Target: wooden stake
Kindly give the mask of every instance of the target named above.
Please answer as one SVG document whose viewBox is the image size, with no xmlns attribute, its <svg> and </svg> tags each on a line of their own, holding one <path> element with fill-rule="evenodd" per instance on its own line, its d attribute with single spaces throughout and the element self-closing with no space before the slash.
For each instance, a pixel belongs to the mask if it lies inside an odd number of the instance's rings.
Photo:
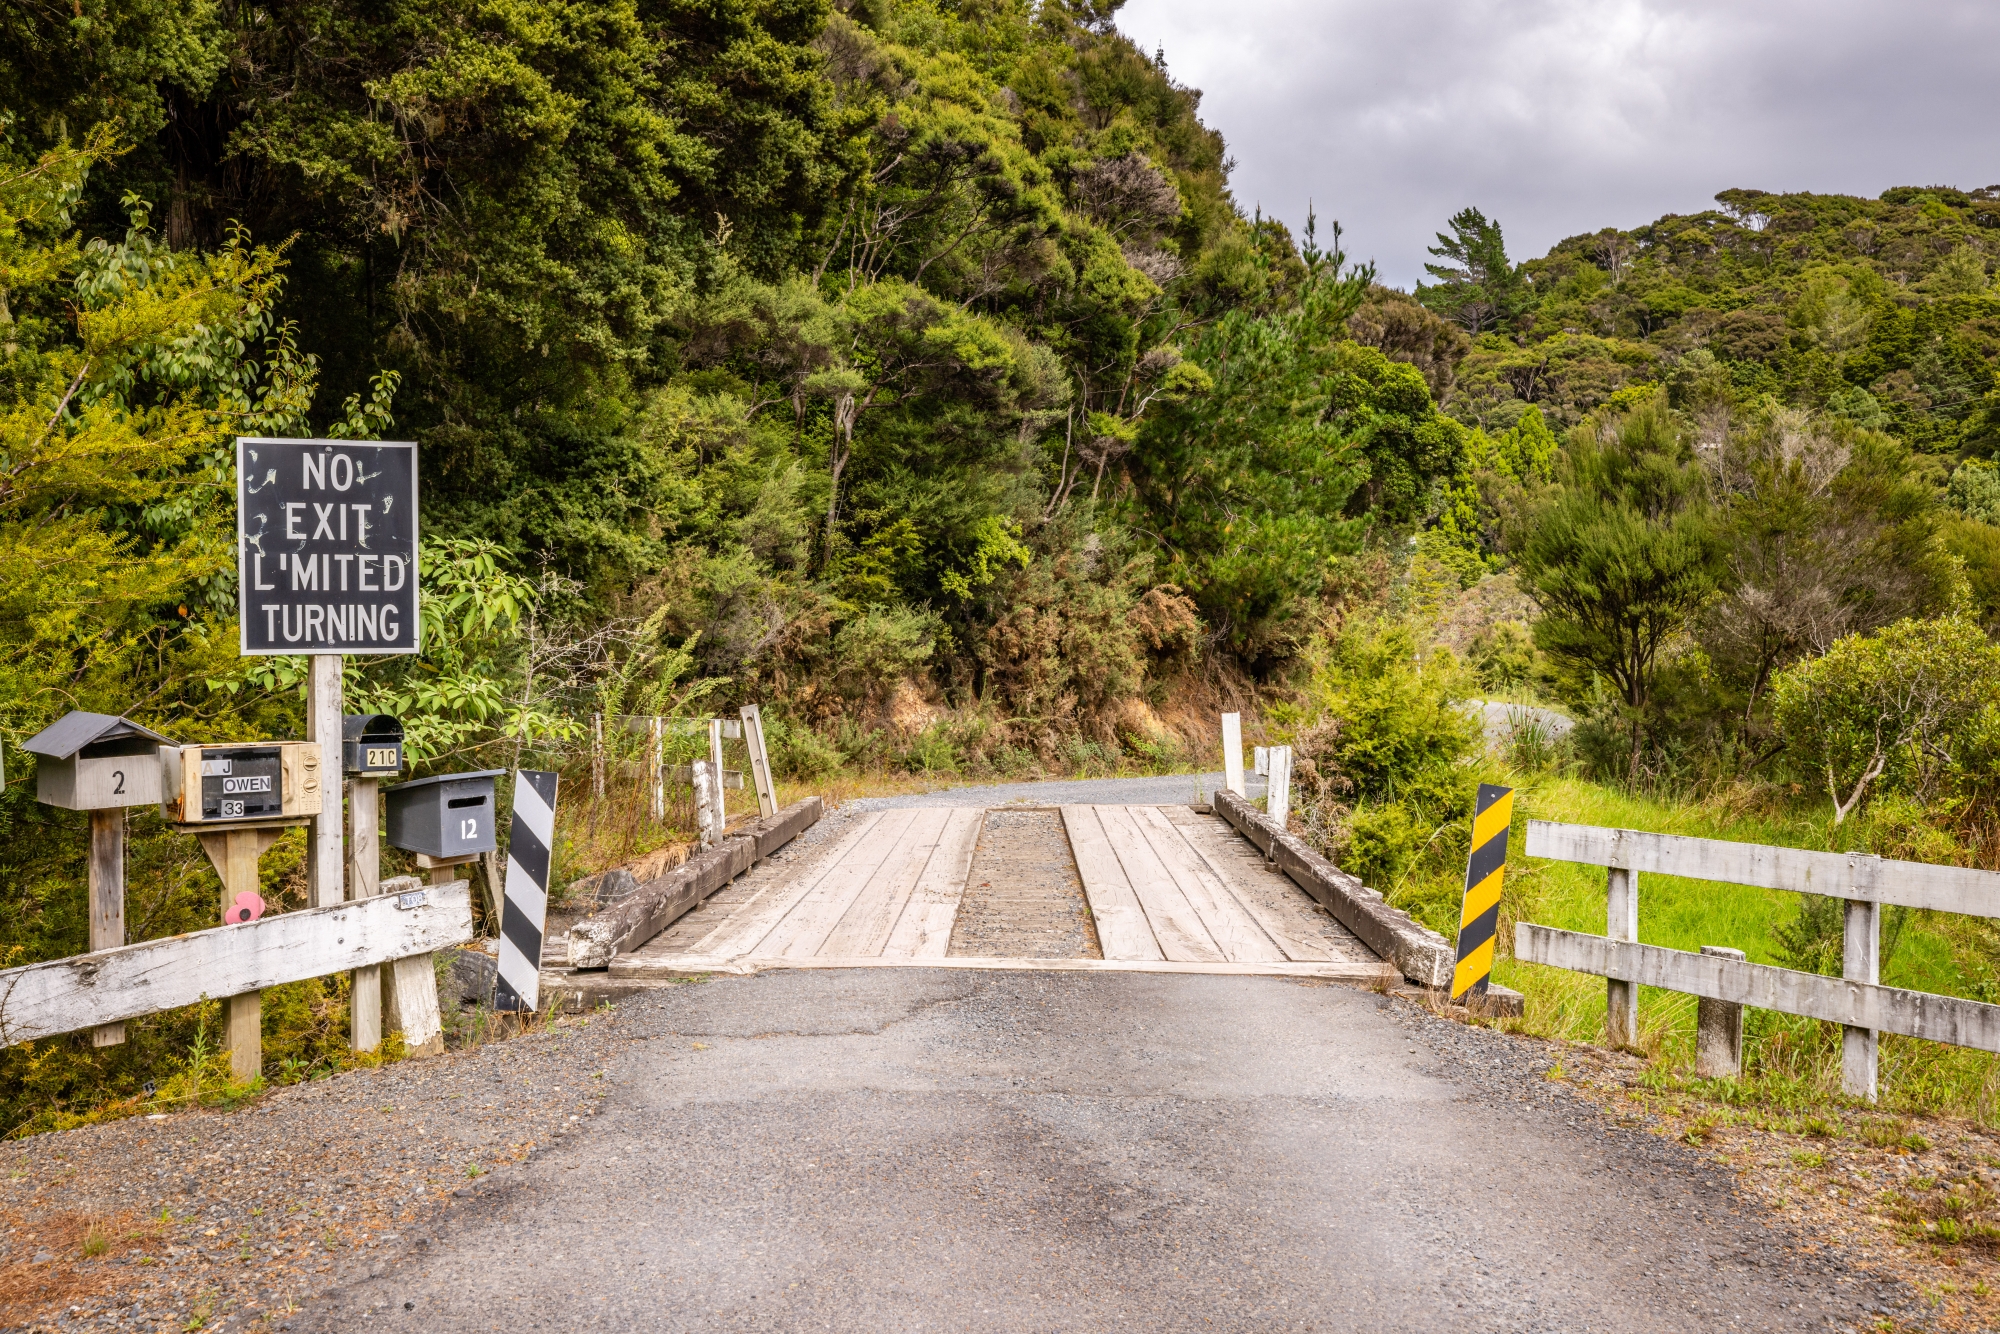
<svg viewBox="0 0 2000 1334">
<path fill-rule="evenodd" d="M 664 821 L 665 807 L 665 778 L 663 749 L 662 718 L 654 715 L 651 722 L 651 743 L 650 772 L 652 787 L 652 814 L 656 822 Z"/>
<path fill-rule="evenodd" d="M 751 773 L 758 797 L 760 816 L 767 818 L 776 815 L 778 808 L 775 787 L 771 773 L 759 706 L 752 704 L 741 707 L 746 745 L 749 752 Z"/>
<path fill-rule="evenodd" d="M 1245 796 L 1240 713 L 1228 712 L 1221 715 L 1224 770 L 1224 784 L 1227 789 L 1239 796 Z"/>
<path fill-rule="evenodd" d="M 225 914 L 238 895 L 259 890 L 259 860 L 284 832 L 278 828 L 254 828 L 203 832 L 197 836 L 222 880 L 220 914 Z M 254 991 L 224 999 L 223 1049 L 229 1053 L 233 1077 L 246 1083 L 261 1073 L 261 992 Z"/>
<path fill-rule="evenodd" d="M 344 902 L 342 839 L 342 655 L 318 654 L 312 656 L 307 709 L 307 741 L 321 744 L 322 812 L 311 821 L 308 837 L 308 867 L 310 902 L 315 908 Z"/>
<path fill-rule="evenodd" d="M 90 922 L 89 941 L 92 953 L 125 945 L 124 808 L 90 810 L 91 853 L 89 867 Z M 93 1045 L 100 1048 L 125 1042 L 125 1026 L 122 1021 L 97 1027 L 93 1032 Z"/>
<path fill-rule="evenodd" d="M 1271 748 L 1268 755 L 1267 796 L 1267 812 L 1281 830 L 1287 830 L 1291 795 L 1292 751 L 1289 746 Z"/>
<path fill-rule="evenodd" d="M 594 713 L 592 717 L 592 778 L 594 796 L 600 799 L 605 796 L 605 766 L 602 723 L 602 713 Z"/>
<path fill-rule="evenodd" d="M 350 796 L 349 886 L 354 899 L 372 898 L 380 892 L 379 842 L 379 780 L 362 778 L 353 781 Z M 351 975 L 350 1008 L 351 1048 L 358 1052 L 377 1050 L 382 1040 L 383 993 L 380 964 L 354 969 Z"/>
<path fill-rule="evenodd" d="M 726 826 L 726 806 L 724 792 L 724 775 L 722 741 L 722 720 L 713 718 L 709 722 L 710 781 L 712 786 L 712 814 L 714 839 L 720 840 Z"/>
<path fill-rule="evenodd" d="M 444 1045 L 435 969 L 432 954 L 421 954 L 394 960 L 384 969 L 383 1018 L 389 1031 L 403 1033 L 407 1057 L 414 1058 L 444 1054 Z M 449 885 L 457 880 L 457 862 L 447 865 L 430 865 L 429 872 L 432 885 Z"/>
<path fill-rule="evenodd" d="M 711 782 L 708 771 L 710 766 L 706 760 L 696 760 L 689 765 L 695 798 L 697 821 L 701 846 L 706 850 L 715 844 L 713 800 L 716 785 Z"/>
</svg>

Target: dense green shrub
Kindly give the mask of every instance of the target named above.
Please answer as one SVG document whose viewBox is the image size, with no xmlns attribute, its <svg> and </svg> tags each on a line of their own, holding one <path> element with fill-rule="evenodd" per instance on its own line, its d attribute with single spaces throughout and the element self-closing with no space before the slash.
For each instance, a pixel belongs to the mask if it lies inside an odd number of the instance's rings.
<svg viewBox="0 0 2000 1334">
<path fill-rule="evenodd" d="M 1472 683 L 1449 652 L 1424 649 L 1423 627 L 1407 619 L 1357 614 L 1309 648 L 1310 673 L 1301 684 L 1298 702 L 1276 711 L 1278 736 L 1294 745 L 1301 822 L 1307 837 L 1353 873 L 1394 897 L 1400 887 L 1424 880 L 1412 872 L 1443 865 L 1464 854 L 1481 745 L 1480 721 L 1462 704 Z M 1427 902 L 1411 907 L 1428 918 L 1449 918 L 1449 906 Z"/>
<path fill-rule="evenodd" d="M 1905 620 L 1871 635 L 1851 635 L 1836 642 L 1823 656 L 1802 662 L 1778 676 L 1774 686 L 1774 716 L 1803 778 L 1831 798 L 1836 824 L 1854 812 L 1874 790 L 1904 792 L 1929 805 L 1963 794 L 1982 778 L 1980 761 L 1990 757 L 2000 728 L 2000 651 L 1969 618 Z"/>
</svg>

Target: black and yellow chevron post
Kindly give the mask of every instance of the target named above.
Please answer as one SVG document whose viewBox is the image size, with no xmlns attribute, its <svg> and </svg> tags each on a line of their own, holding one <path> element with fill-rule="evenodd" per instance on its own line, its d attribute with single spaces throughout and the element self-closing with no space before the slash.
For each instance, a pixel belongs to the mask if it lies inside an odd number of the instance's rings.
<svg viewBox="0 0 2000 1334">
<path fill-rule="evenodd" d="M 1457 1003 L 1469 993 L 1486 994 L 1492 967 L 1512 808 L 1513 789 L 1482 783 L 1478 789 L 1451 997 Z"/>
</svg>

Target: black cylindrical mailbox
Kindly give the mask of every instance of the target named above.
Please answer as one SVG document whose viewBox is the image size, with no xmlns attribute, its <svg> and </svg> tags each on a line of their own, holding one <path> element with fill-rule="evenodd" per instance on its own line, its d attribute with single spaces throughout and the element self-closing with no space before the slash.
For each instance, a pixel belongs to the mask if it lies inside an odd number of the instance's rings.
<svg viewBox="0 0 2000 1334">
<path fill-rule="evenodd" d="M 496 850 L 497 821 L 495 781 L 505 770 L 440 775 L 385 788 L 386 840 L 392 846 L 442 859 L 462 857 Z"/>
<path fill-rule="evenodd" d="M 403 729 L 400 721 L 389 715 L 361 714 L 343 716 L 343 772 L 350 777 L 392 777 L 400 774 L 403 764 Z"/>
</svg>

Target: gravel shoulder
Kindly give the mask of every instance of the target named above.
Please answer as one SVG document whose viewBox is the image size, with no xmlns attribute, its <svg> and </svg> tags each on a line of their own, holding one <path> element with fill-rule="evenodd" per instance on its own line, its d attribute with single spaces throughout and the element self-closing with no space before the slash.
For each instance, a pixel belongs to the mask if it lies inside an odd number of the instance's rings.
<svg viewBox="0 0 2000 1334">
<path fill-rule="evenodd" d="M 593 1114 L 605 1089 L 601 1075 L 619 1044 L 607 1017 L 559 1019 L 553 1027 L 433 1059 L 362 1070 L 276 1091 L 231 1111 L 205 1110 L 126 1120 L 13 1142 L 0 1149 L 0 1327 L 42 1330 L 286 1329 L 302 1307 L 427 1243 L 427 1230 L 474 1191 L 507 1179 Z"/>
</svg>

